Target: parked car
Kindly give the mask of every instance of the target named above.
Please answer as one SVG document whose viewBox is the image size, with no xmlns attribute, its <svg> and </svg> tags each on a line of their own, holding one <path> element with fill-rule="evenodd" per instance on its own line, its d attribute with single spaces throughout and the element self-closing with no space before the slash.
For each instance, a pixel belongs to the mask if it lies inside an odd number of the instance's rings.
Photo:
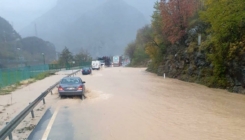
<svg viewBox="0 0 245 140">
<path fill-rule="evenodd" d="M 79 96 L 82 98 L 80 99 L 85 98 L 84 92 L 85 94 L 85 81 L 81 81 L 83 80 L 79 77 L 66 77 L 62 79 L 59 84 L 58 88 L 58 92 L 61 98 L 64 96 Z"/>
<path fill-rule="evenodd" d="M 84 67 L 84 69 L 83 67 L 81 71 L 83 75 L 92 74 L 92 69 L 89 67 Z"/>
</svg>

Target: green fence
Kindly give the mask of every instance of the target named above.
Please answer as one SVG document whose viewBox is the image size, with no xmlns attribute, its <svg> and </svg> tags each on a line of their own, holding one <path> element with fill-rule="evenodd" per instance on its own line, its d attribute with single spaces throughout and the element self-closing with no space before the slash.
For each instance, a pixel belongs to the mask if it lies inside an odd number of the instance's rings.
<svg viewBox="0 0 245 140">
<path fill-rule="evenodd" d="M 81 68 L 86 66 L 90 67 L 91 66 L 91 62 L 83 62 L 79 64 L 69 64 L 65 65 L 55 64 L 49 64 L 49 69 L 52 70 L 60 70 L 64 69 L 68 70 L 75 69 L 81 69 Z"/>
<path fill-rule="evenodd" d="M 72 64 L 64 66 L 63 66 L 56 64 L 38 65 L 34 66 L 30 66 L 15 68 L 0 69 L 0 88 L 15 84 L 15 83 L 37 76 L 37 75 L 46 71 L 51 71 L 56 70 L 58 71 L 63 69 L 68 70 L 76 69 L 80 69 L 86 66 L 90 66 L 91 64 L 91 62 L 84 62 L 80 64 Z"/>
<path fill-rule="evenodd" d="M 49 65 L 38 65 L 36 66 L 30 66 L 15 68 L 0 69 L 0 88 L 11 85 L 26 79 L 32 78 L 41 73 L 49 70 Z"/>
</svg>

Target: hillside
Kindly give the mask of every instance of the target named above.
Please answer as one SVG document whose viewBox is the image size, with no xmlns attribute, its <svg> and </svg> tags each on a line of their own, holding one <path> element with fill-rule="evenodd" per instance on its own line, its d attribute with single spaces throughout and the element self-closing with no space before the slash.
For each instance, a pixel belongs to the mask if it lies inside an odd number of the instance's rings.
<svg viewBox="0 0 245 140">
<path fill-rule="evenodd" d="M 148 71 L 156 73 L 160 76 L 166 76 L 171 78 L 175 78 L 186 81 L 199 83 L 211 87 L 228 89 L 229 91 L 241 93 L 245 94 L 245 26 L 244 22 L 245 16 L 245 1 L 225 1 L 227 2 L 213 0 L 204 2 L 205 8 L 202 7 L 201 1 L 191 0 L 184 0 L 181 2 L 173 1 L 156 3 L 154 13 L 153 13 L 151 26 L 142 28 L 140 29 L 134 42 L 128 45 L 125 52 L 130 58 L 133 66 L 139 66 L 143 65 L 148 66 Z M 177 10 L 176 7 L 182 7 Z"/>
<path fill-rule="evenodd" d="M 133 40 L 138 28 L 148 23 L 145 17 L 140 11 L 126 3 L 125 1 L 121 0 L 97 0 L 93 1 L 89 0 L 79 0 L 81 1 L 73 0 L 67 1 L 63 0 L 59 0 L 56 7 L 55 7 L 39 18 L 27 27 L 21 31 L 21 35 L 26 36 L 33 36 L 35 33 L 35 23 L 37 27 L 38 36 L 46 40 L 53 42 L 59 51 L 66 46 L 72 50 L 83 47 L 83 48 L 91 51 L 100 48 L 105 52 L 109 51 L 112 47 L 117 47 L 113 53 L 123 53 L 123 47 Z"/>
<path fill-rule="evenodd" d="M 38 37 L 40 37 L 44 39 L 55 43 L 56 46 L 61 48 L 62 50 L 64 46 L 64 44 L 60 44 L 60 40 L 59 39 L 61 34 L 65 34 L 64 33 L 71 25 L 73 23 L 83 14 L 88 11 L 94 9 L 104 1 L 98 0 L 93 0 L 95 1 L 87 0 L 68 0 L 70 1 L 64 0 L 59 0 L 56 6 L 46 13 L 37 19 L 27 27 L 20 31 L 21 35 L 25 37 L 28 36 L 34 36 L 35 34 L 35 25 L 36 23 Z M 62 36 L 60 37 L 64 39 Z"/>
<path fill-rule="evenodd" d="M 36 37 L 32 37 L 22 38 L 21 37 L 6 20 L 1 17 L 0 18 L 0 68 L 7 67 L 16 67 L 22 65 L 26 65 L 43 64 L 43 58 L 42 53 L 46 54 L 45 55 L 46 62 L 50 62 L 56 59 L 55 55 L 56 53 L 54 45 L 52 43 L 48 42 Z"/>
<path fill-rule="evenodd" d="M 66 40 L 65 44 L 70 44 L 67 46 L 75 48 L 82 47 L 86 49 L 94 55 L 110 55 L 119 54 L 123 52 L 125 46 L 134 39 L 138 28 L 146 24 L 146 20 L 141 12 L 132 7 L 122 0 L 113 1 L 115 0 L 110 0 L 96 9 L 95 11 L 89 12 L 85 14 L 76 21 L 66 33 Z"/>
<path fill-rule="evenodd" d="M 20 38 L 20 36 L 13 28 L 9 23 L 9 22 L 4 19 L 1 17 L 0 18 L 0 42 L 8 42 L 13 41 Z"/>
</svg>

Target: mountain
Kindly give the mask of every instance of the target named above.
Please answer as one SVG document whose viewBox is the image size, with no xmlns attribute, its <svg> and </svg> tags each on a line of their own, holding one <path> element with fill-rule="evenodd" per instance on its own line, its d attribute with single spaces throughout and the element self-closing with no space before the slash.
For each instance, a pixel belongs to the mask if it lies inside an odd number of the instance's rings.
<svg viewBox="0 0 245 140">
<path fill-rule="evenodd" d="M 16 48 L 21 48 L 21 49 L 23 53 L 23 56 L 25 56 L 25 59 L 30 61 L 33 60 L 37 60 L 43 62 L 42 56 L 44 53 L 46 61 L 48 64 L 56 59 L 56 51 L 55 46 L 51 43 L 40 38 L 36 37 L 26 37 L 17 42 Z"/>
<path fill-rule="evenodd" d="M 9 23 L 9 22 L 4 19 L 5 18 L 0 17 L 0 42 L 8 42 L 13 41 L 21 38 L 20 37 L 20 36 L 13 28 Z"/>
<path fill-rule="evenodd" d="M 108 54 L 107 52 L 111 51 L 110 54 L 118 53 L 122 53 L 124 48 L 130 41 L 134 40 L 137 30 L 143 26 L 148 23 L 148 22 L 144 15 L 136 8 L 131 6 L 123 0 L 59 0 L 56 6 L 45 14 L 36 20 L 30 25 L 21 31 L 21 35 L 27 36 L 34 35 L 35 31 L 34 24 L 35 22 L 37 27 L 38 36 L 46 40 L 53 42 L 58 50 L 62 49 L 66 46 L 74 52 L 78 48 L 83 48 L 88 50 L 92 54 L 94 54 L 94 51 L 99 52 L 104 52 L 100 54 Z"/>
<path fill-rule="evenodd" d="M 54 42 L 56 46 L 64 47 L 63 46 L 63 45 L 59 43 L 60 42 L 56 39 L 59 38 L 59 35 L 64 33 L 72 23 L 76 21 L 81 15 L 90 10 L 94 9 L 104 1 L 102 0 L 58 0 L 57 5 L 49 11 L 40 17 L 38 18 L 28 26 L 23 29 L 20 31 L 21 35 L 26 37 L 29 36 L 38 36 L 46 40 L 48 40 Z"/>
<path fill-rule="evenodd" d="M 22 38 L 21 37 L 7 21 L 1 17 L 0 18 L 0 68 L 7 67 L 16 67 L 20 64 L 26 63 L 24 64 L 26 65 L 43 64 L 43 58 L 42 53 L 46 54 L 45 55 L 46 62 L 50 62 L 56 59 L 55 55 L 53 54 L 56 54 L 55 48 L 53 44 L 49 42 L 36 37 L 32 37 Z"/>
<path fill-rule="evenodd" d="M 122 0 L 108 0 L 107 2 L 100 6 L 94 11 L 88 12 L 79 18 L 71 27 L 65 34 L 66 35 L 64 45 L 65 43 L 68 47 L 72 47 L 76 49 L 80 47 L 84 48 L 89 51 L 93 55 L 110 55 L 121 54 L 124 50 L 125 46 L 135 38 L 138 29 L 143 26 L 147 23 L 147 21 L 142 13 Z"/>
</svg>

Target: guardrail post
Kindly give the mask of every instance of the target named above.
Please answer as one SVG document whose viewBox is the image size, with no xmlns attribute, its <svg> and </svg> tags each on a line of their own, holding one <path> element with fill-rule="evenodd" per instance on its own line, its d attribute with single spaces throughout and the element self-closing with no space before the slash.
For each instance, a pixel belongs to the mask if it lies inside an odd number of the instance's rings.
<svg viewBox="0 0 245 140">
<path fill-rule="evenodd" d="M 53 95 L 52 90 L 51 91 L 51 95 Z"/>
<path fill-rule="evenodd" d="M 43 98 L 43 104 L 45 104 L 45 98 Z"/>
<path fill-rule="evenodd" d="M 13 140 L 12 133 L 10 133 L 8 137 L 9 137 L 9 140 Z M 6 126 L 8 123 L 10 122 L 6 122 Z"/>
<path fill-rule="evenodd" d="M 32 109 L 31 113 L 33 119 L 34 117 L 34 111 Z M 29 104 L 31 104 L 30 102 Z"/>
</svg>

